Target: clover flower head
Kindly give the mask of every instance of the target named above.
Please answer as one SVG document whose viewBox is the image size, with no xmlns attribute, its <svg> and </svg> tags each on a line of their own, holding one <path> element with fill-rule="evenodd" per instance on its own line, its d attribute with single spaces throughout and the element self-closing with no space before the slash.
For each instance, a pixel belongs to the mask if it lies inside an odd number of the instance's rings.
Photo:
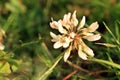
<svg viewBox="0 0 120 80">
<path fill-rule="evenodd" d="M 94 33 L 98 28 L 99 26 L 97 22 L 92 23 L 89 27 L 85 27 L 84 29 L 85 21 L 85 16 L 82 17 L 82 19 L 78 25 L 78 19 L 76 17 L 76 12 L 75 10 L 71 16 L 71 13 L 65 14 L 62 20 L 61 19 L 57 21 L 52 20 L 52 22 L 50 22 L 50 25 L 52 29 L 54 29 L 58 30 L 60 34 L 57 35 L 52 32 L 50 32 L 50 34 L 53 39 L 50 41 L 54 42 L 53 48 L 54 47 L 56 49 L 62 47 L 68 49 L 65 52 L 64 57 L 64 61 L 66 61 L 70 55 L 71 51 L 73 50 L 77 50 L 78 52 L 79 57 L 83 59 L 83 60 L 87 60 L 89 56 L 90 57 L 93 57 L 94 55 L 93 50 L 88 47 L 83 41 L 83 39 L 85 39 L 89 41 L 95 41 L 100 39 L 101 38 L 100 34 L 96 34 Z"/>
</svg>

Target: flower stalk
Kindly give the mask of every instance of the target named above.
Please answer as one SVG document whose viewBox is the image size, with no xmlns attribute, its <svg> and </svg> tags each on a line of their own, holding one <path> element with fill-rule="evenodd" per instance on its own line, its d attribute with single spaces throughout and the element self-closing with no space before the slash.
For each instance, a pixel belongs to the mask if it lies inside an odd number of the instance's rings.
<svg viewBox="0 0 120 80">
<path fill-rule="evenodd" d="M 89 60 L 94 62 L 106 64 L 113 67 L 120 69 L 120 64 L 119 64 L 105 60 L 101 59 L 93 58 L 91 59 L 89 59 Z"/>
</svg>

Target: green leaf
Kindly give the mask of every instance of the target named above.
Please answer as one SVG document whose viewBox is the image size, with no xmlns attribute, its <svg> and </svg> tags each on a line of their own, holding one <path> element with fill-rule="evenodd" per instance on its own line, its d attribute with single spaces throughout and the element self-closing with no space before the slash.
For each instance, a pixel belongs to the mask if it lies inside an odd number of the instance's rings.
<svg viewBox="0 0 120 80">
<path fill-rule="evenodd" d="M 10 64 L 8 62 L 0 61 L 0 73 L 3 74 L 7 74 L 11 73 L 10 66 Z"/>
</svg>

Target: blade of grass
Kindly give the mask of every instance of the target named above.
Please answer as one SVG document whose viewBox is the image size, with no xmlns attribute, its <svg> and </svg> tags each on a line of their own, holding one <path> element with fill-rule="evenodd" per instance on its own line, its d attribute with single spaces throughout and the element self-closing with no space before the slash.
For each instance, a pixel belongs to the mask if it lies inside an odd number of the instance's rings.
<svg viewBox="0 0 120 80">
<path fill-rule="evenodd" d="M 118 41 L 120 41 L 120 35 L 118 34 L 120 34 L 118 25 L 119 24 L 115 23 L 115 31 Z"/>
<path fill-rule="evenodd" d="M 112 58 L 111 58 L 109 53 L 106 52 L 108 58 L 110 62 L 113 62 Z"/>
<path fill-rule="evenodd" d="M 103 23 L 108 31 L 114 39 L 119 46 L 120 43 L 112 32 L 105 23 L 104 21 Z"/>
<path fill-rule="evenodd" d="M 38 80 L 45 80 L 48 76 L 53 70 L 61 59 L 62 59 L 63 55 L 63 53 L 59 56 L 58 57 L 53 65 L 47 70 L 46 71 L 42 76 L 40 76 Z"/>
<path fill-rule="evenodd" d="M 7 21 L 3 27 L 5 31 L 6 32 L 9 28 L 12 23 L 13 25 L 13 22 L 16 17 L 16 15 L 15 14 L 11 14 L 8 18 Z"/>
</svg>

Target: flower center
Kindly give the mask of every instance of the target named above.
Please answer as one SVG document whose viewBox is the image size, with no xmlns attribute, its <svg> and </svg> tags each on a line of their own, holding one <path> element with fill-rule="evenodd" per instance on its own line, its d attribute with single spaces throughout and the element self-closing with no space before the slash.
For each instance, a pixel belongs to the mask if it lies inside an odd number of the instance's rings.
<svg viewBox="0 0 120 80">
<path fill-rule="evenodd" d="M 72 33 L 71 31 L 70 36 L 72 39 L 74 38 L 76 34 L 73 32 Z"/>
</svg>

